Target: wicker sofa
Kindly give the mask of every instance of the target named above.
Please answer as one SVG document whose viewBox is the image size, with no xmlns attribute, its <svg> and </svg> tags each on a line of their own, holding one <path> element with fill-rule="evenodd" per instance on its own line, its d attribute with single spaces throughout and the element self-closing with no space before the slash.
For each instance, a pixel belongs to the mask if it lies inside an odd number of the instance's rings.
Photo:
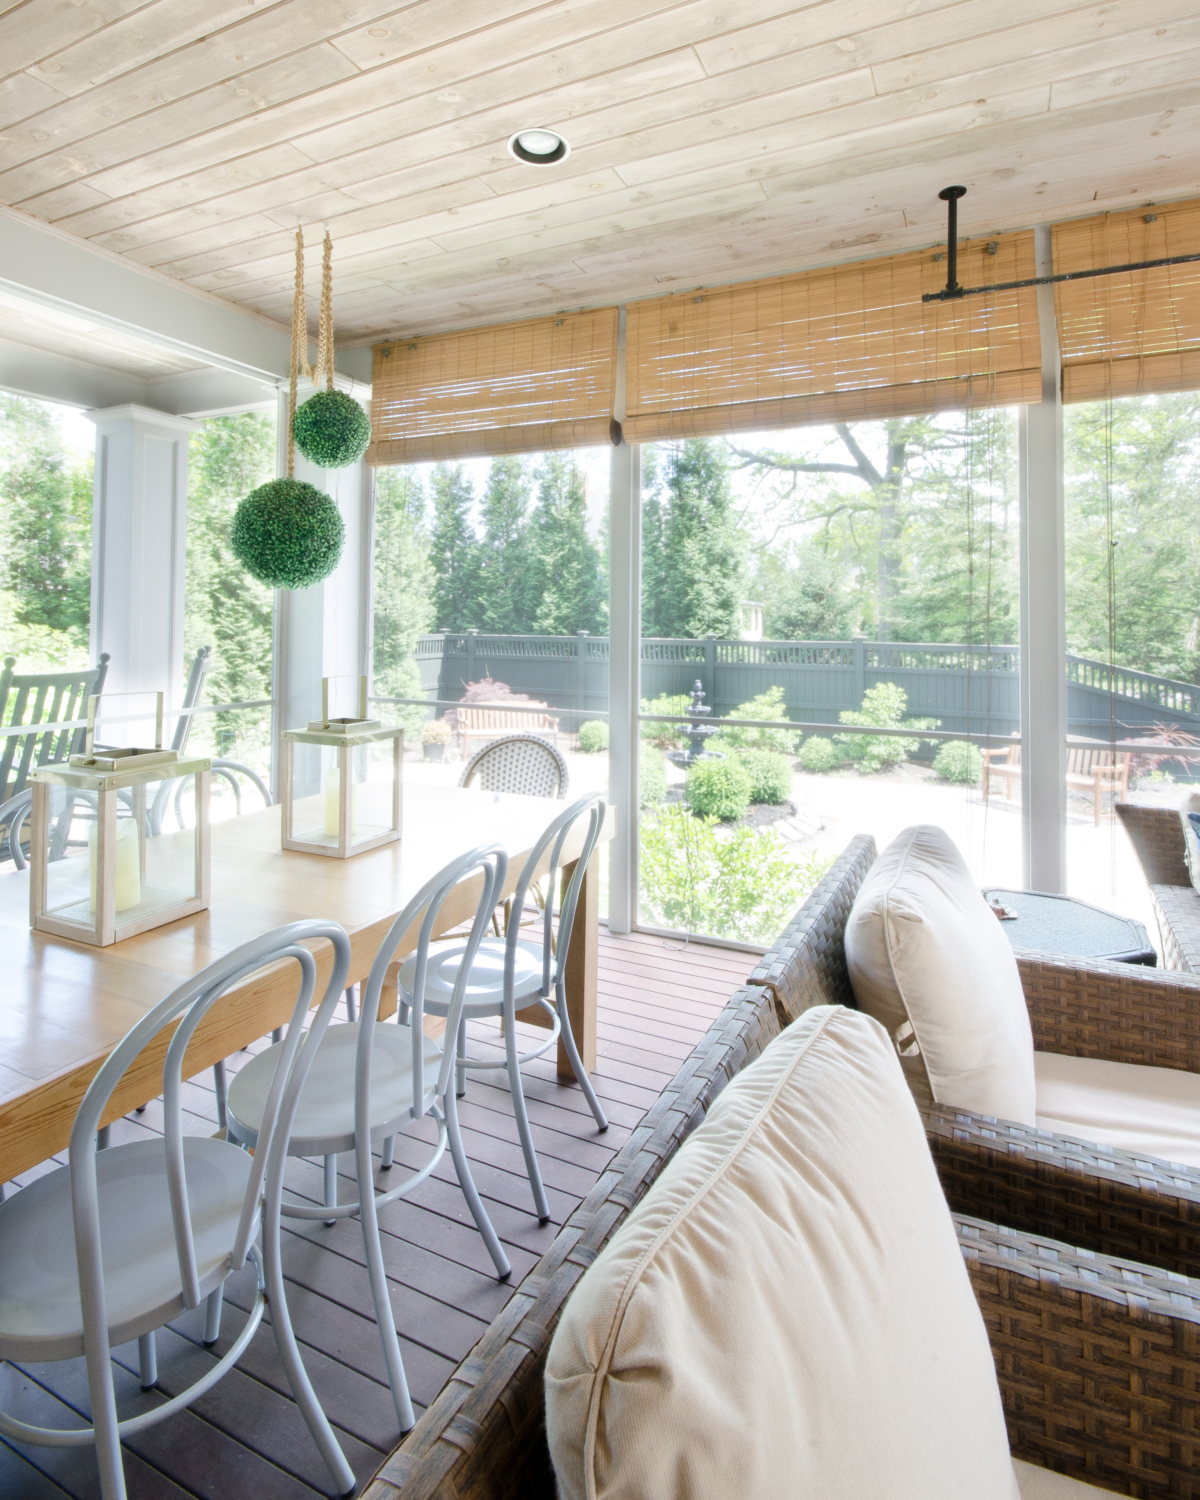
<svg viewBox="0 0 1200 1500">
<path fill-rule="evenodd" d="M 1200 1287 L 1180 1277 L 1200 1273 L 1200 1172 L 1171 1169 L 990 1119 L 936 1108 L 926 1111 L 927 1131 L 995 1353 L 1014 1454 L 1123 1493 L 1200 1497 L 1200 1471 L 1192 1478 L 1200 1435 Z M 577 1281 L 729 1080 L 810 1004 L 853 1003 L 841 942 L 847 915 L 876 850 L 872 839 L 854 839 L 701 1041 L 607 1170 L 412 1431 L 382 1466 L 367 1492 L 368 1500 L 548 1500 L 556 1493 L 545 1439 L 542 1382 L 546 1352 L 563 1305 Z M 1078 965 L 1051 958 L 1024 957 L 1020 966 L 1040 1048 L 1112 1048 L 1108 1055 L 1200 1069 L 1200 982 L 1112 964 Z"/>
<path fill-rule="evenodd" d="M 1116 811 L 1134 847 L 1150 887 L 1166 966 L 1176 971 L 1200 973 L 1200 894 L 1192 886 L 1185 856 L 1185 843 L 1178 810 L 1118 801 Z"/>
</svg>

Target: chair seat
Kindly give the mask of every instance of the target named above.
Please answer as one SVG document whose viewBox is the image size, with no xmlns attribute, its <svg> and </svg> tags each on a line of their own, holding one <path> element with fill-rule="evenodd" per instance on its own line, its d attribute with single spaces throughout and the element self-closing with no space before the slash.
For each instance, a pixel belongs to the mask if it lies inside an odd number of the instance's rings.
<svg viewBox="0 0 1200 1500">
<path fill-rule="evenodd" d="M 503 1006 L 503 980 L 506 946 L 503 940 L 487 940 L 480 944 L 469 976 L 464 1011 L 470 1017 L 501 1014 Z M 447 1016 L 466 945 L 462 944 L 441 951 L 431 950 L 427 965 L 424 1009 L 429 1014 Z M 543 949 L 540 943 L 517 942 L 514 991 L 517 1008 L 540 993 L 543 973 Z M 406 1000 L 411 1000 L 416 968 L 416 955 L 410 955 L 399 968 L 398 985 Z"/>
<path fill-rule="evenodd" d="M 0 1206 L 0 1359 L 61 1360 L 85 1354 L 68 1166 L 33 1181 Z M 96 1157 L 100 1224 L 110 1342 L 116 1346 L 164 1324 L 185 1311 L 169 1198 L 164 1142 L 152 1140 L 109 1148 Z M 184 1137 L 184 1158 L 201 1290 L 206 1295 L 224 1280 L 252 1165 L 250 1155 L 225 1141 L 201 1137 Z"/>
<path fill-rule="evenodd" d="M 1185 1071 L 1039 1052 L 1035 1054 L 1037 1124 L 1040 1128 L 1165 1160 L 1200 1168 L 1200 1076 Z"/>
<path fill-rule="evenodd" d="M 302 1156 L 335 1154 L 354 1147 L 355 1077 L 359 1022 L 330 1026 L 323 1038 L 303 1088 L 292 1129 L 290 1154 Z M 391 1134 L 412 1107 L 412 1028 L 388 1022 L 376 1026 L 372 1050 L 371 1105 L 372 1142 Z M 229 1086 L 227 1110 L 230 1137 L 253 1145 L 261 1125 L 266 1103 L 283 1043 L 278 1043 L 253 1057 L 237 1074 Z M 431 1086 L 443 1052 L 439 1041 L 425 1037 L 424 1055 L 430 1070 L 426 1080 Z"/>
</svg>

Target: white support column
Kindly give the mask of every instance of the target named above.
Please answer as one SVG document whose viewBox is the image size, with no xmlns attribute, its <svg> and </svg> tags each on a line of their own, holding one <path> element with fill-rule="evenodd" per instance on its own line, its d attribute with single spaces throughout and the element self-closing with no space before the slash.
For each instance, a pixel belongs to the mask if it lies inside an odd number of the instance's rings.
<svg viewBox="0 0 1200 1500">
<path fill-rule="evenodd" d="M 610 492 L 610 592 L 609 739 L 610 795 L 617 820 L 615 837 L 609 845 L 609 929 L 617 934 L 631 931 L 636 921 L 637 824 L 639 799 L 638 754 L 640 671 L 641 536 L 640 527 L 640 447 L 623 444 L 612 453 Z"/>
<path fill-rule="evenodd" d="M 328 493 L 338 506 L 347 530 L 340 562 L 331 576 L 306 590 L 277 590 L 275 617 L 275 739 L 286 729 L 301 727 L 320 715 L 322 677 L 357 677 L 368 670 L 367 645 L 369 640 L 371 472 L 361 461 L 340 470 L 321 470 L 310 464 L 297 451 L 294 477 Z M 280 392 L 279 473 L 286 473 L 287 391 Z M 335 713 L 349 712 L 348 707 L 330 705 Z M 281 764 L 277 743 L 274 764 Z M 301 391 L 301 401 L 312 391 Z"/>
<path fill-rule="evenodd" d="M 91 605 L 91 652 L 111 655 L 105 689 L 110 693 L 164 691 L 168 709 L 181 703 L 184 678 L 184 585 L 186 548 L 188 435 L 197 423 L 137 405 L 124 405 L 86 413 L 97 429 L 93 513 L 93 559 Z"/>
<path fill-rule="evenodd" d="M 1042 402 L 1021 409 L 1019 443 L 1020 467 L 1020 624 L 1023 852 L 1026 887 L 1054 893 L 1066 892 L 1066 765 L 1067 689 L 1065 673 L 1065 536 L 1063 480 L 1063 435 L 1059 353 L 1052 286 L 1037 288 L 1042 360 Z M 1036 275 L 1053 274 L 1049 227 L 1035 229 Z"/>
</svg>

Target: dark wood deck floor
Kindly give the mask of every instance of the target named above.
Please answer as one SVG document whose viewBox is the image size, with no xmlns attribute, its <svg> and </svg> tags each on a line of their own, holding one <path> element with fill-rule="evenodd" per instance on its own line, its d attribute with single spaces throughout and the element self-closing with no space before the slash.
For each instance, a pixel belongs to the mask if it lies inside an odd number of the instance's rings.
<svg viewBox="0 0 1200 1500">
<path fill-rule="evenodd" d="M 526 1068 L 526 1092 L 553 1219 L 542 1228 L 536 1222 L 503 1074 L 470 1076 L 460 1115 L 476 1181 L 513 1265 L 512 1279 L 498 1284 L 446 1157 L 430 1181 L 381 1215 L 387 1269 L 414 1404 L 427 1406 L 578 1203 L 752 966 L 747 954 L 639 935 L 615 938 L 602 928 L 598 1058 L 594 1082 L 611 1124 L 600 1136 L 578 1088 L 556 1083 L 552 1055 Z M 262 1327 L 235 1370 L 190 1408 L 128 1442 L 125 1471 L 131 1500 L 307 1500 L 330 1491 L 329 1477 L 289 1393 L 269 1328 Z M 399 1438 L 371 1308 L 358 1221 L 342 1220 L 332 1227 L 295 1221 L 284 1242 L 289 1305 L 312 1382 L 360 1482 L 368 1478 Z M 15 1448 L 0 1441 L 0 1495 L 6 1500 L 94 1500 L 99 1491 L 92 1449 Z M 82 1360 L 50 1365 L 0 1365 L 0 1406 L 16 1417 L 48 1425 L 73 1425 L 88 1408 Z M 200 1310 L 158 1334 L 159 1387 L 146 1395 L 138 1389 L 136 1345 L 117 1351 L 121 1415 L 168 1398 L 215 1361 L 201 1342 Z M 251 1298 L 250 1272 L 228 1282 L 220 1355 L 229 1347 Z M 204 1078 L 186 1086 L 196 1134 L 216 1129 L 215 1099 Z M 322 1172 L 316 1163 L 295 1161 L 288 1178 L 291 1189 L 320 1202 Z M 113 1126 L 113 1144 L 160 1128 L 158 1105 Z M 397 1142 L 397 1166 L 423 1163 L 422 1126 Z M 475 1049 L 492 1045 L 498 1034 L 480 1026 L 471 1043 Z M 352 1175 L 343 1196 L 354 1194 Z"/>
</svg>

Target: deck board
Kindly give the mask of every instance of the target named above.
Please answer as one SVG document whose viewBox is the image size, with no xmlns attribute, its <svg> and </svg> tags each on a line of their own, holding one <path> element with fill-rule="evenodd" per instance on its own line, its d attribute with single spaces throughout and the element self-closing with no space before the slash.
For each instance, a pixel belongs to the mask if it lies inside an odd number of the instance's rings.
<svg viewBox="0 0 1200 1500">
<path fill-rule="evenodd" d="M 428 1405 L 616 1153 L 754 962 L 744 953 L 639 934 L 615 938 L 602 928 L 599 970 L 598 1064 L 592 1078 L 611 1125 L 600 1134 L 579 1088 L 558 1082 L 553 1051 L 528 1065 L 523 1074 L 530 1118 L 551 1208 L 551 1223 L 537 1225 L 503 1072 L 470 1075 L 459 1115 L 476 1182 L 514 1269 L 509 1282 L 499 1283 L 462 1197 L 448 1156 L 414 1195 L 380 1212 L 385 1268 L 415 1406 Z M 291 1397 L 272 1335 L 264 1322 L 234 1371 L 191 1408 L 132 1440 L 125 1460 L 131 1500 L 308 1500 L 329 1490 L 328 1476 Z M 294 1221 L 284 1231 L 283 1253 L 289 1308 L 313 1386 L 360 1481 L 366 1480 L 399 1438 L 372 1311 L 359 1224 Z M 201 1344 L 202 1312 L 191 1313 L 158 1336 L 160 1387 L 148 1396 L 138 1391 L 134 1345 L 116 1352 L 122 1412 L 167 1399 L 228 1349 L 254 1296 L 250 1270 L 229 1280 L 220 1339 L 212 1352 Z M 0 1442 L 0 1495 L 13 1500 L 99 1500 L 92 1450 L 15 1448 Z M 67 1425 L 88 1409 L 82 1360 L 53 1365 L 0 1366 L 0 1405 L 29 1420 Z M 208 1134 L 217 1127 L 211 1079 L 203 1075 L 184 1086 L 185 1130 Z M 418 1166 L 428 1157 L 428 1122 L 397 1138 L 395 1172 Z M 113 1143 L 161 1132 L 161 1103 L 113 1124 Z M 291 1161 L 287 1184 L 298 1197 L 319 1203 L 323 1179 L 318 1163 Z M 471 1048 L 479 1056 L 499 1056 L 500 1036 L 493 1022 L 472 1027 Z M 339 1161 L 339 1195 L 348 1200 L 356 1193 L 353 1156 Z M 24 1174 L 18 1186 L 53 1168 L 53 1161 Z M 521 1027 L 529 1043 L 546 1034 Z"/>
</svg>

